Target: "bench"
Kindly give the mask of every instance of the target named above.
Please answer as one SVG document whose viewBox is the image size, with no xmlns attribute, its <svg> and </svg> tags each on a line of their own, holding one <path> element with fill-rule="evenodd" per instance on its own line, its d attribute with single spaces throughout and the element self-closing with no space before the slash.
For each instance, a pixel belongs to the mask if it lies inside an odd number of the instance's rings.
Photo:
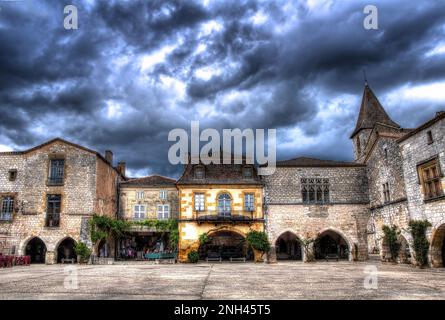
<svg viewBox="0 0 445 320">
<path fill-rule="evenodd" d="M 246 258 L 244 257 L 230 257 L 230 262 L 246 262 Z"/>
<path fill-rule="evenodd" d="M 153 260 L 157 263 L 158 263 L 162 260 L 166 260 L 166 261 L 175 263 L 177 259 L 177 253 L 146 253 L 144 256 L 145 259 L 149 260 Z"/>
<path fill-rule="evenodd" d="M 73 264 L 75 263 L 75 259 L 73 258 L 62 258 L 61 261 L 62 264 L 66 263 L 64 262 L 69 262 Z"/>
<path fill-rule="evenodd" d="M 333 259 L 337 261 L 338 263 L 339 259 L 339 255 L 337 254 L 327 254 L 325 257 L 326 261 L 330 260 L 328 259 Z"/>
<path fill-rule="evenodd" d="M 216 262 L 222 262 L 222 258 L 220 257 L 206 257 L 206 262 L 213 262 L 211 261 Z"/>
</svg>

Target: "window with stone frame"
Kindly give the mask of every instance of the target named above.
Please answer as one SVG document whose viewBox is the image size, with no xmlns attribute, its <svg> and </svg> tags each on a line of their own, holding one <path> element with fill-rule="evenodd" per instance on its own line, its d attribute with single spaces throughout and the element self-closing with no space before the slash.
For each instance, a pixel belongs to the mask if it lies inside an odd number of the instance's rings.
<svg viewBox="0 0 445 320">
<path fill-rule="evenodd" d="M 9 175 L 9 181 L 15 181 L 17 177 L 17 170 L 15 169 L 11 169 L 11 171 L 10 169 L 8 173 Z"/>
<path fill-rule="evenodd" d="M 204 211 L 205 209 L 205 194 L 203 193 L 195 193 L 194 196 L 194 207 L 195 211 Z"/>
<path fill-rule="evenodd" d="M 145 205 L 138 204 L 134 206 L 134 214 L 133 216 L 135 220 L 141 220 L 145 219 Z"/>
<path fill-rule="evenodd" d="M 324 204 L 330 202 L 330 188 L 329 179 L 323 178 L 301 178 L 301 187 L 302 199 L 303 203 L 312 204 Z"/>
<path fill-rule="evenodd" d="M 422 187 L 425 201 L 426 200 L 438 197 L 444 195 L 441 183 L 441 179 L 442 175 L 440 168 L 439 162 L 438 161 L 438 157 L 428 162 L 419 166 L 418 169 L 419 176 Z"/>
<path fill-rule="evenodd" d="M 143 200 L 145 196 L 145 195 L 144 191 L 136 191 L 136 199 L 139 200 Z"/>
<path fill-rule="evenodd" d="M 384 201 L 385 203 L 390 202 L 390 194 L 389 183 L 387 182 L 383 184 L 383 195 Z"/>
<path fill-rule="evenodd" d="M 60 222 L 61 202 L 61 195 L 55 194 L 49 194 L 51 195 L 47 195 L 47 206 L 46 213 L 45 226 L 48 227 L 59 227 Z"/>
<path fill-rule="evenodd" d="M 194 177 L 197 179 L 204 179 L 205 177 L 205 171 L 203 166 L 196 166 L 194 169 Z"/>
<path fill-rule="evenodd" d="M 253 174 L 253 168 L 250 166 L 246 166 L 242 168 L 242 172 L 243 178 L 248 179 L 252 178 Z"/>
<path fill-rule="evenodd" d="M 254 205 L 254 194 L 252 193 L 245 193 L 244 196 L 244 210 L 246 211 L 250 211 L 250 212 L 254 211 L 255 206 Z"/>
<path fill-rule="evenodd" d="M 157 212 L 158 220 L 166 220 L 170 218 L 170 208 L 168 204 L 160 204 L 159 203 Z"/>
<path fill-rule="evenodd" d="M 64 166 L 65 160 L 63 159 L 51 159 L 50 162 L 49 174 L 48 181 L 49 184 L 54 184 L 58 185 L 59 184 L 63 184 L 64 180 Z"/>
<path fill-rule="evenodd" d="M 14 209 L 14 198 L 11 196 L 5 196 L 1 198 L 1 205 L 0 220 L 4 221 L 8 221 L 12 219 L 12 217 Z"/>
<path fill-rule="evenodd" d="M 166 190 L 160 190 L 160 198 L 161 200 L 165 200 L 167 199 L 168 191 Z"/>
</svg>

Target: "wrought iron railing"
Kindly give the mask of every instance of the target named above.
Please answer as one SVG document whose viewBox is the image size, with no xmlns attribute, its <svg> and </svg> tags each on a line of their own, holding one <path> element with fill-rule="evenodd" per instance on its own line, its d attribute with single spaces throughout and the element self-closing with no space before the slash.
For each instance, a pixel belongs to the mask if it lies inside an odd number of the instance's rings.
<svg viewBox="0 0 445 320">
<path fill-rule="evenodd" d="M 1 213 L 0 214 L 0 221 L 11 221 L 13 217 L 12 213 L 8 212 L 3 212 Z"/>
<path fill-rule="evenodd" d="M 217 210 L 206 210 L 202 211 L 196 211 L 194 214 L 194 218 L 199 221 L 250 221 L 256 219 L 260 219 L 263 217 L 257 217 L 254 211 L 249 211 L 239 210 L 227 212 L 220 212 Z"/>
</svg>

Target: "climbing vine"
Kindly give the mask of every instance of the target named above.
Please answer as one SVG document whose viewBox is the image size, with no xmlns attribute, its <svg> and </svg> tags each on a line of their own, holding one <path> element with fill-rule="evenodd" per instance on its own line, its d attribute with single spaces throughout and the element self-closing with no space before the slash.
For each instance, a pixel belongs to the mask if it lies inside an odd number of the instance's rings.
<svg viewBox="0 0 445 320">
<path fill-rule="evenodd" d="M 120 238 L 130 229 L 131 223 L 124 220 L 119 220 L 112 218 L 108 216 L 100 216 L 95 214 L 89 221 L 89 226 L 91 241 L 95 244 L 106 238 L 110 236 L 114 236 L 116 238 Z"/>
<path fill-rule="evenodd" d="M 391 261 L 396 262 L 399 255 L 400 248 L 400 244 L 398 241 L 398 236 L 400 232 L 397 227 L 398 226 L 391 226 L 384 225 L 382 228 L 384 235 L 383 240 L 386 245 L 388 245 L 390 253 L 391 253 Z"/>
<path fill-rule="evenodd" d="M 199 241 L 200 245 L 204 245 L 208 243 L 211 240 L 207 233 L 202 233 L 199 237 Z"/>
<path fill-rule="evenodd" d="M 177 249 L 179 238 L 179 234 L 178 225 L 177 221 L 173 219 L 163 220 L 152 219 L 148 219 L 143 221 L 136 221 L 132 224 L 143 227 L 147 227 L 163 233 L 169 232 L 169 242 L 172 249 L 175 250 Z"/>
<path fill-rule="evenodd" d="M 422 267 L 426 265 L 428 261 L 429 242 L 426 237 L 426 229 L 432 225 L 427 220 L 417 221 L 409 221 L 409 227 L 411 234 L 413 238 L 413 246 L 415 254 L 415 258 L 418 266 Z"/>
</svg>

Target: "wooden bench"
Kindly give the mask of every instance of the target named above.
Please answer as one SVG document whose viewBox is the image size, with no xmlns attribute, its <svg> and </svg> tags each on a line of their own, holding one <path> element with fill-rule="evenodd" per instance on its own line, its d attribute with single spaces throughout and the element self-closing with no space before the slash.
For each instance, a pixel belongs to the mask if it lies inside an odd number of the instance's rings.
<svg viewBox="0 0 445 320">
<path fill-rule="evenodd" d="M 339 261 L 339 257 L 338 254 L 327 254 L 325 257 L 326 261 L 331 260 L 329 259 L 336 260 L 337 262 Z"/>
<path fill-rule="evenodd" d="M 75 263 L 75 259 L 73 258 L 62 258 L 61 261 L 62 264 L 66 263 L 64 262 L 69 262 L 73 264 Z"/>
<path fill-rule="evenodd" d="M 244 262 L 244 263 L 246 262 L 246 258 L 244 257 L 230 257 L 230 262 Z"/>
<path fill-rule="evenodd" d="M 206 257 L 206 262 L 213 262 L 211 261 L 216 262 L 222 262 L 222 258 L 220 257 Z"/>
</svg>

